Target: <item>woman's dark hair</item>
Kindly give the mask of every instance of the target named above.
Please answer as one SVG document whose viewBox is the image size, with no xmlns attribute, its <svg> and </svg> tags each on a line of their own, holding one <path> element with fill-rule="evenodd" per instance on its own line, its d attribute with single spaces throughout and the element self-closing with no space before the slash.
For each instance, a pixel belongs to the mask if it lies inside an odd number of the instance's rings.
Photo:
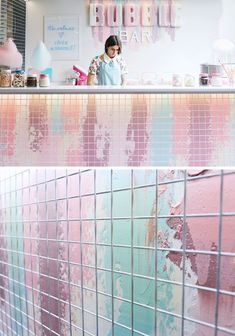
<svg viewBox="0 0 235 336">
<path fill-rule="evenodd" d="M 116 35 L 112 35 L 110 36 L 109 36 L 105 43 L 105 52 L 107 53 L 109 47 L 115 46 L 117 45 L 119 47 L 118 54 L 121 54 L 122 50 L 122 44 L 120 38 Z"/>
</svg>

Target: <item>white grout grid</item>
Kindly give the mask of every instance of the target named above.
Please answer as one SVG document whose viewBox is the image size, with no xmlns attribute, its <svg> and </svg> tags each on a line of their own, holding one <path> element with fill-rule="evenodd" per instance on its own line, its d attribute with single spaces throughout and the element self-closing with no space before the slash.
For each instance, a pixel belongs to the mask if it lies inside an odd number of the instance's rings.
<svg viewBox="0 0 235 336">
<path fill-rule="evenodd" d="M 107 166 L 227 166 L 233 166 L 235 162 L 235 95 L 226 93 L 164 94 L 106 94 L 0 94 L 0 165 L 5 166 L 84 166 L 92 167 Z"/>
<path fill-rule="evenodd" d="M 94 170 L 12 169 L 2 170 L 1 190 L 0 251 L 0 335 L 136 335 L 182 335 L 186 336 L 205 335 L 222 336 L 235 335 L 235 296 L 234 292 L 235 274 L 234 219 L 235 171 L 179 170 Z"/>
</svg>

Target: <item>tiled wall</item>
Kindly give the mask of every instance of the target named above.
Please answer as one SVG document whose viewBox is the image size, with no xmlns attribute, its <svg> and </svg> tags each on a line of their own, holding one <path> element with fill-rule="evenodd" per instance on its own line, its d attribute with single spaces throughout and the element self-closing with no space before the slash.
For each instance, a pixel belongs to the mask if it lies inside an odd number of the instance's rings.
<svg viewBox="0 0 235 336">
<path fill-rule="evenodd" d="M 130 335 L 185 336 L 208 335 L 228 336 L 235 334 L 235 271 L 235 247 L 234 243 L 235 227 L 235 171 L 179 170 L 164 171 L 146 170 L 56 170 L 50 169 L 10 170 L 1 170 L 0 203 L 0 335 L 67 335 L 82 335 L 123 336 Z"/>
<path fill-rule="evenodd" d="M 235 94 L 116 94 L 42 95 L 12 95 L 0 94 L 0 165 L 47 166 L 57 166 L 158 166 L 230 166 L 235 164 Z"/>
</svg>

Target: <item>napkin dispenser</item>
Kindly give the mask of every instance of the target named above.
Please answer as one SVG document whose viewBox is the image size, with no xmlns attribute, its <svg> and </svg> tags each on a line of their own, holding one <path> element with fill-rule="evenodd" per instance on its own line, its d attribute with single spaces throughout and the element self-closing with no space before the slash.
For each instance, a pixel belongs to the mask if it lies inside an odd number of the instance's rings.
<svg viewBox="0 0 235 336">
<path fill-rule="evenodd" d="M 77 78 L 76 76 L 76 84 L 74 85 L 86 85 L 87 83 L 87 75 L 84 69 L 83 70 L 80 66 L 74 65 L 73 66 L 73 70 L 76 74 Z"/>
</svg>

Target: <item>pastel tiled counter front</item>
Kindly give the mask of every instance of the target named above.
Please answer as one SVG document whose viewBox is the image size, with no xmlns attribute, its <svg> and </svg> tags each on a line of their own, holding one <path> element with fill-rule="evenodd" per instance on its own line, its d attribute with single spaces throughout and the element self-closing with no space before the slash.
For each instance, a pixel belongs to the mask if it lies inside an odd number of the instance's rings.
<svg viewBox="0 0 235 336">
<path fill-rule="evenodd" d="M 28 88 L 20 89 L 0 89 L 0 165 L 43 166 L 49 165 L 112 166 L 228 166 L 235 165 L 235 88 L 187 88 L 131 87 L 120 88 L 98 87 L 65 87 L 59 86 L 46 89 L 32 89 Z"/>
</svg>

